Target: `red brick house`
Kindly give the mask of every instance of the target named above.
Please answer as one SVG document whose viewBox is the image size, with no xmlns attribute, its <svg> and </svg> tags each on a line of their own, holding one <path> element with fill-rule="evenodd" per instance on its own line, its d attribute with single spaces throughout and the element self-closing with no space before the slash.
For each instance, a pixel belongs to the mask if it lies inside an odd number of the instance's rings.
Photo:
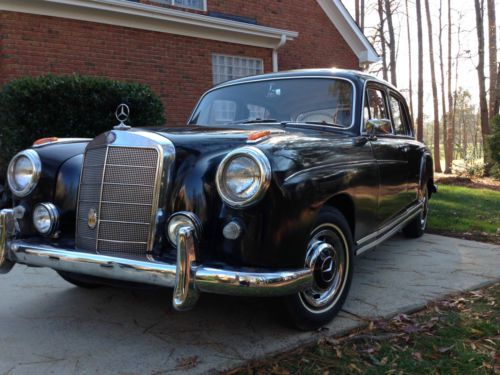
<svg viewBox="0 0 500 375">
<path fill-rule="evenodd" d="M 184 124 L 199 95 L 214 84 L 233 78 L 270 71 L 317 67 L 334 67 L 356 69 L 379 59 L 375 51 L 339 0 L 67 0 L 0 0 L 0 85 L 20 76 L 51 73 L 60 74 L 76 73 L 136 81 L 148 84 L 165 102 L 168 124 Z"/>
</svg>

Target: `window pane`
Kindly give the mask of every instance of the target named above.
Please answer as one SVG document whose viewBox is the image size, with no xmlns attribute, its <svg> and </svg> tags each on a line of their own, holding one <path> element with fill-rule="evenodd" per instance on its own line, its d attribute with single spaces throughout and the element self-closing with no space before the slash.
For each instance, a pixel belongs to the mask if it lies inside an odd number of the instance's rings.
<svg viewBox="0 0 500 375">
<path fill-rule="evenodd" d="M 204 0 L 173 0 L 173 5 L 181 7 L 191 8 L 200 10 L 204 10 Z"/>
<path fill-rule="evenodd" d="M 255 120 L 271 120 L 278 122 L 314 123 L 316 125 L 328 125 L 344 127 L 351 126 L 353 119 L 353 88 L 351 82 L 335 79 L 299 78 L 295 79 L 280 79 L 224 86 L 210 92 L 204 97 L 195 111 L 190 123 L 201 125 L 219 125 L 239 123 Z M 220 102 L 230 101 L 233 105 L 223 113 Z M 218 115 L 214 116 L 215 111 Z"/>
<path fill-rule="evenodd" d="M 218 84 L 230 80 L 263 73 L 263 61 L 259 59 L 243 57 L 213 54 L 212 58 L 213 72 L 213 80 L 214 84 Z"/>
<path fill-rule="evenodd" d="M 390 96 L 390 102 L 393 119 L 394 129 L 395 129 L 395 133 L 399 135 L 408 135 L 408 133 L 406 123 L 404 120 L 404 117 L 401 110 L 401 105 L 399 101 L 399 100 L 392 96 Z"/>
<path fill-rule="evenodd" d="M 385 100 L 385 95 L 382 91 L 375 89 L 368 89 L 367 92 L 369 109 L 370 113 L 370 119 L 389 119 L 389 117 L 386 109 Z"/>
<path fill-rule="evenodd" d="M 211 123 L 221 123 L 234 122 L 235 117 L 236 113 L 236 104 L 234 101 L 226 100 L 215 100 L 212 108 Z"/>
</svg>

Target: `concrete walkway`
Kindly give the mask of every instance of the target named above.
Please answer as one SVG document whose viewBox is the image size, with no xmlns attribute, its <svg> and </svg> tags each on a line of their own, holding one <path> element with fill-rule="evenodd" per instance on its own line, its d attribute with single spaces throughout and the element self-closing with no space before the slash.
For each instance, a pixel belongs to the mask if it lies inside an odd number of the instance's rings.
<svg viewBox="0 0 500 375">
<path fill-rule="evenodd" d="M 280 317 L 272 303 L 263 300 L 204 295 L 195 310 L 187 313 L 175 313 L 170 306 L 171 292 L 163 290 L 129 290 L 106 288 L 91 291 L 75 288 L 60 279 L 54 271 L 16 266 L 10 274 L 0 277 L 0 374 L 54 374 L 92 373 L 149 374 L 178 373 L 186 366 L 193 373 L 205 373 L 241 365 L 244 361 L 295 347 L 318 339 L 319 333 L 301 333 L 282 326 Z M 364 323 L 364 319 L 392 316 L 399 312 L 406 312 L 422 306 L 427 302 L 458 291 L 471 289 L 500 280 L 500 247 L 496 246 L 430 235 L 418 240 L 408 240 L 397 237 L 357 260 L 353 286 L 344 310 L 322 334 L 342 334 Z"/>
</svg>

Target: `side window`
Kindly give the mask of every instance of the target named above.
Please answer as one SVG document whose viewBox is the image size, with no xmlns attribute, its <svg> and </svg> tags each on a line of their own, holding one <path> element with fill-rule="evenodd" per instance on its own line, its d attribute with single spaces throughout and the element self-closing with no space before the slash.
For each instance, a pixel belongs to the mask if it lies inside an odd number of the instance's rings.
<svg viewBox="0 0 500 375">
<path fill-rule="evenodd" d="M 404 107 L 402 105 L 401 101 L 392 95 L 390 95 L 390 103 L 392 115 L 395 134 L 400 135 L 411 135 L 404 111 Z"/>
<path fill-rule="evenodd" d="M 378 124 L 378 133 L 387 134 L 392 133 L 390 117 L 388 111 L 386 104 L 386 97 L 385 92 L 379 89 L 373 88 L 368 88 L 366 92 L 366 106 L 364 110 L 365 112 L 365 130 L 369 131 L 373 126 L 374 122 Z"/>
</svg>

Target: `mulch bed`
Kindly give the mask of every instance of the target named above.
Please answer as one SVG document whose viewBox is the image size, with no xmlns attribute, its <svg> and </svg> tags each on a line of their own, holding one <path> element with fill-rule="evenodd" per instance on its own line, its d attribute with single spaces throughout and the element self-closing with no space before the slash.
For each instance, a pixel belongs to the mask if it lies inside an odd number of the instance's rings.
<svg viewBox="0 0 500 375">
<path fill-rule="evenodd" d="M 488 233 L 470 232 L 460 233 L 449 231 L 444 231 L 429 229 L 426 230 L 427 233 L 439 235 L 451 237 L 468 240 L 480 242 L 490 243 L 491 244 L 500 245 L 500 236 L 498 235 Z"/>
<path fill-rule="evenodd" d="M 500 180 L 495 180 L 497 179 L 482 177 L 484 178 L 474 178 L 464 177 L 452 175 L 436 174 L 436 178 L 435 182 L 437 185 L 441 184 L 445 185 L 460 186 L 472 188 L 478 188 L 489 189 L 497 191 L 500 191 Z"/>
</svg>

